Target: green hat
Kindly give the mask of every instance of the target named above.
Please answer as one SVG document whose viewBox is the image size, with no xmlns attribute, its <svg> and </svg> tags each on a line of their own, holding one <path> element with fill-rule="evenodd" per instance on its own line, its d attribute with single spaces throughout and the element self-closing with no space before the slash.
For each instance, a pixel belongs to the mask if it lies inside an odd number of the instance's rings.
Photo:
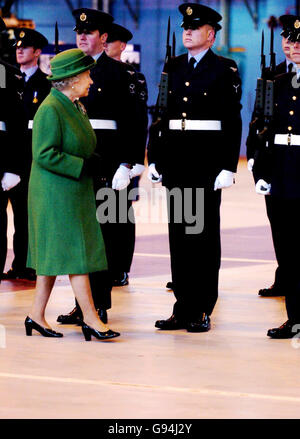
<svg viewBox="0 0 300 439">
<path fill-rule="evenodd" d="M 51 71 L 51 75 L 46 78 L 50 80 L 54 81 L 76 76 L 76 75 L 92 68 L 96 63 L 92 57 L 85 54 L 82 50 L 78 49 L 70 49 L 60 53 L 53 58 L 50 62 Z"/>
</svg>

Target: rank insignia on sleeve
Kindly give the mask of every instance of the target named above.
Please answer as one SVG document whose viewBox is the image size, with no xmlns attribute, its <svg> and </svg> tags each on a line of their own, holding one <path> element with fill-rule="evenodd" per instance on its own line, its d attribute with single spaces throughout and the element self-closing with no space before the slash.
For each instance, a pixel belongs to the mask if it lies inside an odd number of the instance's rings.
<svg viewBox="0 0 300 439">
<path fill-rule="evenodd" d="M 230 70 L 231 68 L 233 72 L 237 72 L 237 68 L 233 67 L 230 67 Z"/>
</svg>

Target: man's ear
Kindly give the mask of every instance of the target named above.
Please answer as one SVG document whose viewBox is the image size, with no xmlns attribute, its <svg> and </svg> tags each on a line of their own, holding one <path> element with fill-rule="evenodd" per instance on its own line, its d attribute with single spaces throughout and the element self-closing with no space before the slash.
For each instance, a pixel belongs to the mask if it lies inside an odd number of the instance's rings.
<svg viewBox="0 0 300 439">
<path fill-rule="evenodd" d="M 121 51 L 123 52 L 125 49 L 127 44 L 125 42 L 121 42 L 120 47 Z"/>
<path fill-rule="evenodd" d="M 34 52 L 34 54 L 36 58 L 39 58 L 40 54 L 41 56 L 42 50 L 38 48 L 39 49 L 35 49 Z"/>
<path fill-rule="evenodd" d="M 106 32 L 100 35 L 100 39 L 103 45 L 106 41 L 108 36 L 108 33 Z"/>
<path fill-rule="evenodd" d="M 212 43 L 214 42 L 215 38 L 215 31 L 213 29 L 209 29 L 208 32 L 208 37 L 207 37 L 209 42 Z"/>
</svg>

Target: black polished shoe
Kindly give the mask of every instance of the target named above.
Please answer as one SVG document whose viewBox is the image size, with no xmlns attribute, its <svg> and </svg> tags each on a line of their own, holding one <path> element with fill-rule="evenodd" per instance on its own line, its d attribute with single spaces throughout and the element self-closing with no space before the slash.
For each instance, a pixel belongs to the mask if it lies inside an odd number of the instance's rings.
<svg viewBox="0 0 300 439">
<path fill-rule="evenodd" d="M 127 272 L 122 272 L 117 278 L 113 280 L 113 286 L 119 286 L 117 287 L 124 286 L 125 286 L 129 284 L 129 277 Z"/>
<path fill-rule="evenodd" d="M 34 321 L 29 317 L 27 316 L 24 323 L 25 323 L 26 335 L 31 337 L 32 333 L 32 329 L 34 329 L 39 332 L 42 336 L 47 337 L 57 337 L 55 338 L 63 337 L 63 334 L 55 331 L 49 328 L 46 328 L 41 326 Z"/>
<path fill-rule="evenodd" d="M 200 318 L 190 322 L 187 325 L 187 332 L 206 332 L 210 330 L 211 328 L 210 319 L 208 315 L 204 313 L 203 314 Z"/>
<path fill-rule="evenodd" d="M 173 313 L 172 316 L 169 318 L 165 320 L 160 320 L 156 321 L 155 326 L 155 327 L 160 329 L 163 330 L 169 330 L 186 329 L 186 322 L 177 318 Z"/>
<path fill-rule="evenodd" d="M 293 338 L 296 334 L 300 332 L 300 324 L 292 323 L 292 322 L 288 320 L 278 328 L 273 328 L 268 330 L 267 335 L 268 336 L 274 339 L 284 339 Z"/>
<path fill-rule="evenodd" d="M 169 281 L 168 283 L 167 281 L 166 288 L 174 291 L 174 285 L 172 281 Z"/>
<path fill-rule="evenodd" d="M 274 284 L 268 288 L 260 289 L 258 293 L 259 296 L 266 297 L 274 297 L 285 296 L 284 292 L 278 287 Z"/>
<path fill-rule="evenodd" d="M 36 281 L 36 275 L 34 270 L 29 268 L 25 268 L 24 270 L 18 270 L 20 271 L 11 268 L 8 272 L 2 274 L 2 279 L 5 280 L 14 280 L 23 279 L 31 281 Z"/>
<path fill-rule="evenodd" d="M 83 322 L 82 325 L 82 331 L 86 341 L 91 341 L 91 339 L 92 335 L 98 339 L 103 341 L 107 340 L 120 336 L 120 334 L 121 333 L 110 330 L 103 332 L 101 332 L 87 325 Z"/>
<path fill-rule="evenodd" d="M 81 310 L 80 312 L 76 306 L 75 306 L 73 310 L 69 313 L 65 315 L 59 315 L 56 321 L 62 324 L 80 324 L 80 323 L 82 319 L 82 315 Z"/>
<path fill-rule="evenodd" d="M 97 309 L 98 314 L 101 321 L 105 324 L 107 324 L 108 320 L 107 311 L 104 309 Z"/>
</svg>

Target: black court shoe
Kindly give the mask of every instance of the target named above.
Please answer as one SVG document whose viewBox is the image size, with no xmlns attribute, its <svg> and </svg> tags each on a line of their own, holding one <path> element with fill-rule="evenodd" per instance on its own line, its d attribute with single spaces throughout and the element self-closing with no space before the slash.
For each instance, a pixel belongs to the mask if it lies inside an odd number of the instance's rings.
<svg viewBox="0 0 300 439">
<path fill-rule="evenodd" d="M 82 325 L 82 331 L 86 341 L 91 341 L 91 337 L 92 335 L 96 338 L 103 341 L 106 340 L 114 338 L 120 336 L 120 333 L 110 330 L 103 332 L 101 332 L 89 326 L 83 322 Z"/>
<path fill-rule="evenodd" d="M 49 328 L 46 328 L 41 326 L 34 321 L 29 317 L 27 316 L 24 323 L 25 323 L 26 335 L 31 337 L 32 333 L 32 329 L 34 329 L 39 332 L 42 336 L 47 337 L 57 337 L 55 338 L 63 337 L 63 334 L 55 331 Z"/>
</svg>

